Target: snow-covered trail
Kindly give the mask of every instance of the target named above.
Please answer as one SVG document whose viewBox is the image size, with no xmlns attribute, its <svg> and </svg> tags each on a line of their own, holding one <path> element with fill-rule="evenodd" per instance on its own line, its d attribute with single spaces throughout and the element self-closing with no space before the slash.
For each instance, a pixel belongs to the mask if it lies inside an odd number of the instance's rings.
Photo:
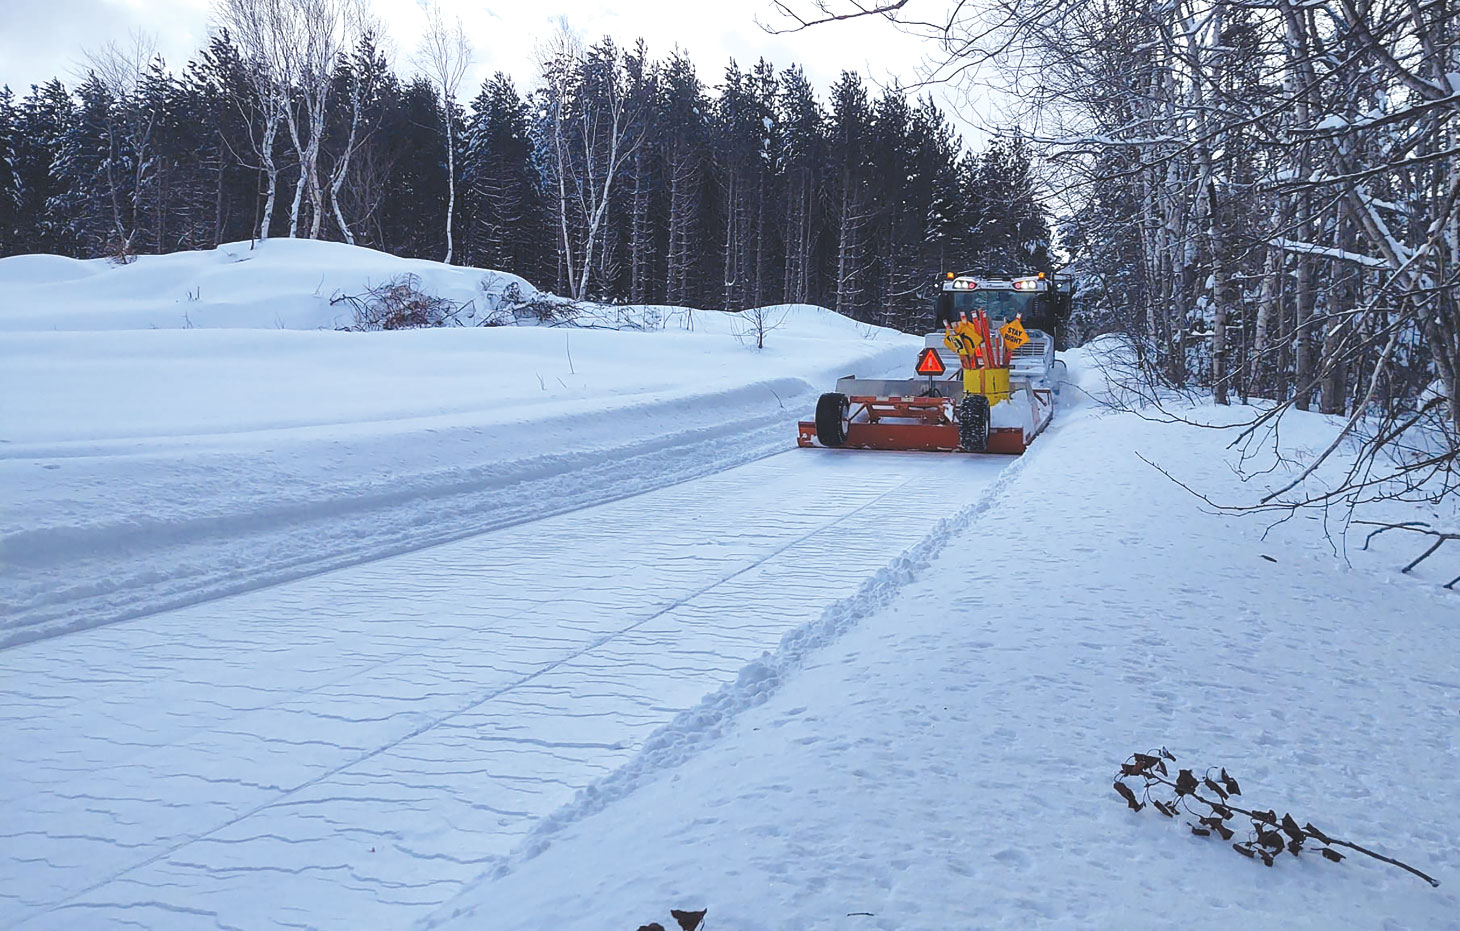
<svg viewBox="0 0 1460 931">
<path fill-rule="evenodd" d="M 1310 515 L 1282 525 L 1215 514 L 1137 457 L 1138 452 L 1228 501 L 1242 488 L 1223 457 L 1228 433 L 1149 422 L 1134 415 L 1062 415 L 984 505 L 963 516 L 920 571 L 887 602 L 814 652 L 759 705 L 740 708 L 714 735 L 617 792 L 618 773 L 572 813 L 545 823 L 519 853 L 426 921 L 444 931 L 596 931 L 670 921 L 669 909 L 708 909 L 708 928 L 748 931 L 942 931 L 946 929 L 1362 929 L 1460 931 L 1460 673 L 1460 605 L 1435 583 L 1338 561 Z M 1335 865 L 1310 852 L 1265 866 L 1148 809 L 1131 813 L 1110 786 L 1129 753 L 1168 745 L 1185 767 L 1225 766 L 1241 781 L 1243 804 L 1280 811 L 1417 866 L 1442 882 L 1437 889 L 1397 869 L 1355 854 Z M 711 713 L 735 695 L 715 695 L 669 728 Z"/>
<path fill-rule="evenodd" d="M 877 573 L 945 518 L 983 497 L 1010 459 L 796 450 L 658 490 L 267 589 L 23 645 L 0 652 L 0 839 L 0 925 L 30 927 L 399 927 L 430 912 L 517 845 L 541 819 L 637 754 L 647 736 L 840 600 L 878 589 Z"/>
</svg>

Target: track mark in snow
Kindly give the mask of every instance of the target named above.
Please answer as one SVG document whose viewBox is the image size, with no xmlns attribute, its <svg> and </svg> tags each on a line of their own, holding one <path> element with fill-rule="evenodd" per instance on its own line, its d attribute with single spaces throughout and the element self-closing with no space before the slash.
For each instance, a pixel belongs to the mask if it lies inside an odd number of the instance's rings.
<svg viewBox="0 0 1460 931">
<path fill-rule="evenodd" d="M 170 857 L 196 841 L 212 839 L 212 835 L 225 830 L 274 806 L 290 804 L 292 796 L 305 791 L 460 716 L 471 712 L 528 684 L 640 627 L 654 621 L 700 596 L 756 568 L 814 535 L 834 527 L 906 486 L 898 486 L 867 503 L 758 558 L 748 566 L 697 591 L 624 628 L 607 635 L 509 684 L 441 717 L 430 720 L 392 741 L 346 761 L 254 808 L 243 812 L 204 834 L 188 837 L 167 850 L 160 851 L 144 861 L 98 881 L 75 894 L 79 897 L 159 860 Z M 232 782 L 267 789 L 282 788 L 277 786 L 260 786 L 237 780 L 204 779 L 211 782 Z M 282 741 L 296 746 L 312 743 L 339 747 L 322 741 Z M 576 746 L 602 748 L 606 745 L 580 744 Z M 190 864 L 179 862 L 178 866 L 186 868 Z M 269 869 L 265 867 L 250 867 L 242 869 Z M 278 742 L 278 738 L 271 737 L 269 741 Z M 220 729 L 216 733 L 229 733 Z M 573 744 L 558 744 L 565 747 Z"/>
<path fill-rule="evenodd" d="M 25 889 L 18 902 L 0 902 L 0 923 L 63 924 L 57 905 L 175 896 L 244 926 L 281 919 L 300 903 L 321 903 L 310 920 L 377 925 L 435 906 L 519 844 L 535 822 L 630 762 L 654 732 L 846 594 L 964 501 L 977 500 L 1004 461 L 910 454 L 861 456 L 807 451 L 777 457 L 643 496 L 240 597 L 19 647 L 0 654 L 3 688 L 18 715 L 0 725 L 11 758 L 0 760 L 0 824 L 5 830 L 87 834 L 132 846 L 52 840 L 28 850 L 64 867 L 44 868 L 0 856 L 0 883 Z M 391 906 L 388 891 L 402 883 L 428 890 L 410 906 Z M 345 885 L 302 868 L 349 863 L 353 879 Z M 281 869 L 263 897 L 252 866 Z M 87 670 L 66 682 L 49 676 L 57 668 Z M 84 794 L 112 811 L 74 804 Z"/>
<path fill-rule="evenodd" d="M 629 763 L 581 793 L 571 803 L 539 821 L 514 856 L 499 861 L 493 875 L 504 875 L 516 863 L 542 853 L 552 835 L 632 792 L 643 782 L 682 762 L 718 735 L 736 714 L 765 700 L 787 674 L 800 667 L 811 652 L 836 638 L 856 621 L 882 607 L 937 557 L 944 546 L 966 529 L 967 524 L 999 500 L 1000 492 L 1018 477 L 1019 461 L 1004 470 L 975 503 L 942 520 L 922 539 L 861 584 L 856 593 L 827 606 L 818 619 L 785 633 L 777 649 L 746 665 L 737 677 L 654 733 Z M 804 707 L 793 710 L 794 715 L 805 711 Z"/>
</svg>

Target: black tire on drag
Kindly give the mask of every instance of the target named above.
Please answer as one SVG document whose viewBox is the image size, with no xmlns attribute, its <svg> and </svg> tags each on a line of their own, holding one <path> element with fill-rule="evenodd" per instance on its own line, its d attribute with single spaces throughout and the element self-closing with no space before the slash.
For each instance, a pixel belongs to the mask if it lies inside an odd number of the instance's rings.
<svg viewBox="0 0 1460 931">
<path fill-rule="evenodd" d="M 816 409 L 815 420 L 818 439 L 823 446 L 835 448 L 844 446 L 846 438 L 846 425 L 849 408 L 849 400 L 845 395 L 838 393 L 825 393 L 819 397 Z"/>
<path fill-rule="evenodd" d="M 966 394 L 958 408 L 960 448 L 966 452 L 982 452 L 986 450 L 989 435 L 990 405 L 987 396 L 976 394 Z"/>
</svg>

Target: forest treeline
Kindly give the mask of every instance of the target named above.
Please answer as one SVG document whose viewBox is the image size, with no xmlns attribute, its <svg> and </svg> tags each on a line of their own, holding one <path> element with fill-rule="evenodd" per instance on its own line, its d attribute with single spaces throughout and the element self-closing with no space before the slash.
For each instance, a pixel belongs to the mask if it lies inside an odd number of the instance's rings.
<svg viewBox="0 0 1460 931">
<path fill-rule="evenodd" d="M 288 6 L 287 0 L 226 0 L 222 28 L 179 73 L 143 50 L 107 49 L 73 87 L 53 79 L 20 95 L 0 90 L 0 256 L 33 251 L 92 258 L 210 248 L 222 242 L 290 236 L 343 240 L 401 255 L 507 270 L 568 297 L 732 309 L 792 302 L 820 303 L 866 321 L 913 329 L 927 325 L 939 272 L 976 265 L 1011 272 L 1048 268 L 1049 225 L 1035 198 L 1028 143 L 1013 135 L 969 152 L 936 105 L 894 87 L 879 90 L 847 71 L 821 100 L 800 68 L 730 64 L 709 84 L 682 53 L 653 59 L 641 42 L 626 50 L 608 38 L 586 46 L 565 29 L 544 44 L 539 76 L 526 94 L 500 72 L 465 94 L 456 86 L 469 36 L 441 43 L 420 73 L 400 75 L 383 54 L 377 32 L 340 20 L 317 42 L 308 22 L 259 24 L 249 10 Z"/>
<path fill-rule="evenodd" d="M 1209 389 L 1219 403 L 1257 398 L 1365 421 L 1380 447 L 1403 435 L 1420 447 L 1404 454 L 1419 475 L 1453 469 L 1460 433 L 1460 5 L 1453 0 L 1074 0 L 984 0 L 959 7 L 931 31 L 949 52 L 945 64 L 1000 76 L 1022 107 L 1052 187 L 1069 194 L 1062 245 L 1075 255 L 1094 327 L 1125 333 L 1152 375 L 1169 384 Z M 888 2 L 882 9 L 913 27 L 923 11 Z M 1436 428 L 1423 439 L 1411 429 L 1422 423 Z M 807 2 L 808 20 L 822 12 Z"/>
</svg>

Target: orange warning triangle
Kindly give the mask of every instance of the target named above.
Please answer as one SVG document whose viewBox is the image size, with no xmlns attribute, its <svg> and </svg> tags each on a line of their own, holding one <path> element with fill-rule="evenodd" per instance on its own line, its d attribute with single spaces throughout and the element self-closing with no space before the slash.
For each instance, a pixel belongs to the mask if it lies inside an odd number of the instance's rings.
<svg viewBox="0 0 1460 931">
<path fill-rule="evenodd" d="M 943 375 L 946 369 L 936 349 L 932 347 L 928 347 L 923 350 L 918 359 L 915 369 L 916 374 L 933 377 Z"/>
</svg>

